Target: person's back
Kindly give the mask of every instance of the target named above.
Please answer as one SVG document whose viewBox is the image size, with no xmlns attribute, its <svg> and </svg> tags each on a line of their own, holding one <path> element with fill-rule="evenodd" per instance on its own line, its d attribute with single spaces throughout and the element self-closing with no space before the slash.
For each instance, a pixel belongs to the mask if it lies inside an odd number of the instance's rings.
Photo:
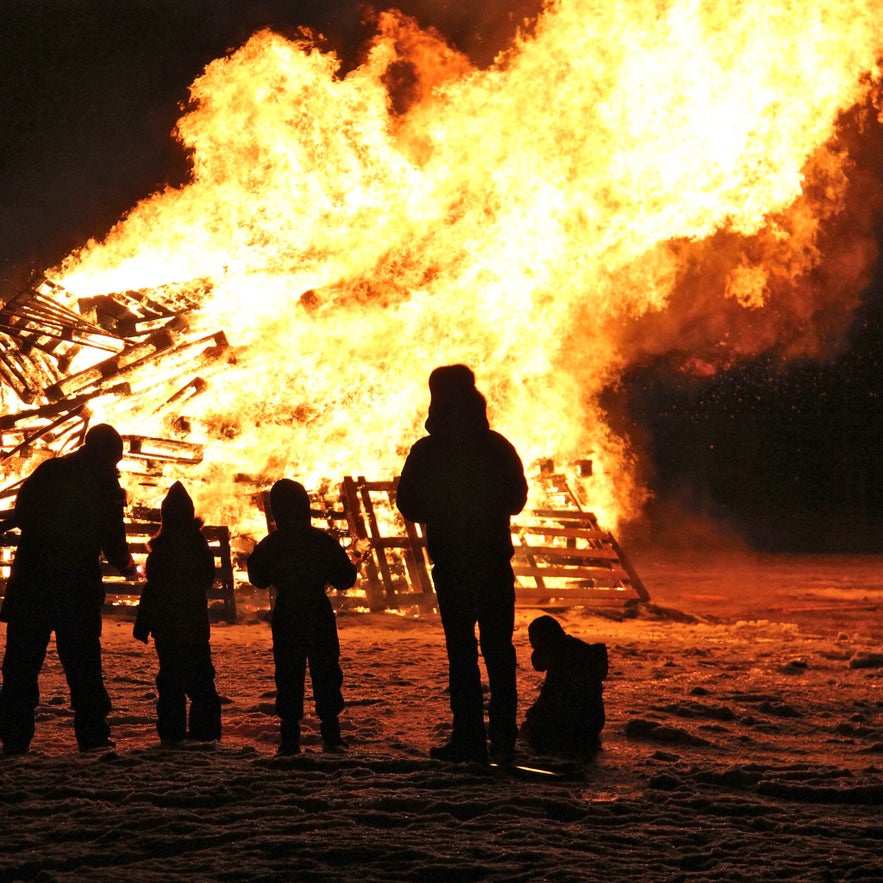
<svg viewBox="0 0 883 883">
<path fill-rule="evenodd" d="M 164 745 L 176 746 L 186 738 L 207 742 L 221 739 L 221 706 L 214 681 L 215 671 L 211 656 L 207 593 L 214 580 L 214 559 L 201 529 L 202 521 L 195 516 L 193 502 L 183 485 L 176 481 L 170 488 L 161 506 L 162 522 L 159 532 L 150 540 L 146 568 L 147 582 L 143 590 L 133 631 L 134 637 L 146 643 L 152 633 L 159 662 L 157 678 L 157 732 Z M 189 716 L 187 706 L 188 696 L 190 700 Z"/>
<path fill-rule="evenodd" d="M 355 568 L 341 553 L 341 548 L 335 539 L 323 531 L 308 524 L 298 522 L 281 524 L 258 544 L 248 559 L 249 581 L 260 588 L 274 587 L 278 593 L 277 600 L 295 603 L 325 596 L 325 589 L 329 584 L 338 589 L 350 588 L 355 580 Z"/>
<path fill-rule="evenodd" d="M 513 446 L 503 436 L 489 428 L 483 398 L 472 385 L 472 373 L 464 366 L 449 366 L 432 373 L 430 383 L 433 397 L 426 425 L 429 434 L 414 444 L 404 465 L 397 489 L 396 505 L 406 519 L 426 525 L 428 550 L 433 561 L 460 566 L 482 559 L 507 560 L 513 555 L 509 518 L 520 511 L 526 502 L 527 487 L 521 462 Z"/>
<path fill-rule="evenodd" d="M 149 541 L 146 565 L 146 584 L 141 597 L 138 616 L 142 629 L 147 629 L 159 642 L 194 643 L 209 640 L 210 632 L 207 605 L 207 593 L 213 584 L 215 575 L 214 558 L 201 529 L 202 522 L 194 514 L 192 502 L 180 482 L 174 482 L 162 505 L 162 530 Z"/>
<path fill-rule="evenodd" d="M 101 603 L 101 572 L 99 558 L 102 551 L 110 563 L 122 572 L 131 566 L 123 519 L 125 498 L 116 473 L 114 456 L 95 456 L 94 443 L 91 449 L 85 446 L 71 454 L 43 462 L 24 482 L 16 500 L 15 517 L 21 536 L 12 569 L 2 618 L 7 620 L 21 606 L 29 617 L 51 615 L 51 609 L 60 603 Z"/>
<path fill-rule="evenodd" d="M 304 714 L 304 681 L 308 662 L 324 748 L 333 752 L 347 746 L 341 737 L 338 716 L 344 706 L 341 690 L 343 678 L 339 663 L 340 651 L 334 612 L 325 591 L 328 585 L 342 591 L 355 584 L 357 570 L 342 547 L 334 538 L 310 524 L 309 498 L 302 484 L 282 478 L 271 488 L 270 503 L 277 528 L 259 542 L 247 560 L 249 581 L 259 588 L 273 587 L 277 593 L 271 620 L 276 687 L 276 710 L 281 722 L 280 754 L 293 754 L 300 751 L 300 723 Z"/>
<path fill-rule="evenodd" d="M 135 565 L 129 552 L 123 515 L 125 500 L 116 468 L 123 454 L 123 439 L 111 425 L 99 424 L 88 429 L 82 447 L 71 454 L 42 463 L 24 482 L 16 500 L 15 521 L 21 532 L 0 615 L 7 625 L 0 694 L 0 735 L 6 754 L 27 751 L 34 734 L 34 712 L 39 696 L 38 679 L 50 638 L 54 631 L 56 649 L 70 689 L 77 743 L 83 751 L 110 745 L 107 717 L 111 705 L 103 680 L 100 641 L 104 592 L 99 555 L 103 552 L 106 560 L 128 579 L 135 575 Z"/>
<path fill-rule="evenodd" d="M 521 735 L 535 751 L 575 758 L 587 758 L 598 749 L 600 733 L 605 723 L 603 683 L 608 674 L 608 657 L 606 645 L 602 643 L 588 643 L 565 632 L 554 618 L 545 615 L 531 622 L 529 632 L 533 648 L 532 664 L 536 671 L 546 671 L 546 677 L 537 700 L 528 711 Z"/>
<path fill-rule="evenodd" d="M 431 398 L 426 427 L 429 434 L 411 446 L 397 486 L 396 505 L 405 519 L 425 525 L 428 552 L 433 564 L 432 576 L 445 635 L 449 666 L 449 689 L 453 723 L 450 741 L 429 751 L 431 756 L 443 760 L 488 762 L 487 738 L 494 758 L 501 763 L 510 762 L 517 733 L 516 720 L 517 698 L 515 647 L 512 642 L 515 597 L 510 517 L 520 511 L 527 501 L 527 485 L 520 457 L 509 441 L 489 428 L 484 397 L 476 388 L 473 371 L 463 364 L 436 367 L 429 376 Z M 485 724 L 475 628 L 477 624 L 490 687 L 487 730 Z"/>
</svg>

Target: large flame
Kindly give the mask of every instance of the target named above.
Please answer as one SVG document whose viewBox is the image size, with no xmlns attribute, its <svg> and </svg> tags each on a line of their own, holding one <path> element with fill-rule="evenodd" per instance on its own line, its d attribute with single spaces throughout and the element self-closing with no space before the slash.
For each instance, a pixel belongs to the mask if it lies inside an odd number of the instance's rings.
<svg viewBox="0 0 883 883">
<path fill-rule="evenodd" d="M 90 242 L 50 275 L 78 296 L 178 283 L 209 292 L 191 320 L 207 332 L 223 327 L 238 355 L 187 408 L 191 437 L 208 445 L 196 501 L 210 519 L 241 519 L 233 474 L 297 477 L 309 485 L 351 473 L 390 478 L 421 431 L 428 400 L 426 377 L 436 365 L 461 361 L 474 367 L 495 427 L 512 439 L 527 464 L 548 457 L 563 466 L 590 457 L 595 463 L 587 501 L 608 526 L 636 513 L 642 498 L 626 443 L 610 431 L 598 399 L 638 351 L 653 348 L 637 331 L 642 316 L 663 315 L 677 291 L 701 290 L 702 310 L 714 315 L 755 314 L 789 294 L 805 327 L 817 292 L 802 283 L 821 262 L 820 230 L 843 206 L 849 160 L 838 140 L 838 119 L 878 89 L 883 17 L 857 0 L 629 0 L 623 3 L 559 0 L 488 69 L 478 70 L 436 34 L 395 12 L 383 13 L 364 63 L 341 76 L 338 61 L 306 36 L 296 42 L 266 30 L 203 71 L 176 134 L 192 155 L 192 180 L 141 201 L 102 243 Z M 128 432 L 168 435 L 125 399 L 105 402 L 99 415 Z M 841 287 L 847 300 L 860 290 L 874 255 L 862 254 Z M 773 329 L 735 343 L 735 356 L 775 341 Z M 720 351 L 726 331 L 710 322 L 709 352 Z"/>
</svg>

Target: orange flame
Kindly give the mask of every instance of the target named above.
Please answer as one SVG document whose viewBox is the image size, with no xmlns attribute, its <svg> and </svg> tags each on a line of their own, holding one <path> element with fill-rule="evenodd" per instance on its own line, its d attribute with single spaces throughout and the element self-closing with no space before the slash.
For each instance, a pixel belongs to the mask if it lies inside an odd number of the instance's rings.
<svg viewBox="0 0 883 883">
<path fill-rule="evenodd" d="M 640 319 L 664 315 L 675 297 L 690 291 L 684 272 L 707 281 L 695 308 L 711 319 L 722 310 L 755 314 L 820 264 L 819 229 L 843 208 L 849 159 L 837 140 L 839 116 L 879 89 L 883 20 L 868 3 L 849 0 L 748 0 L 734 5 L 707 0 L 631 0 L 627 3 L 551 1 L 531 29 L 484 71 L 397 12 L 384 13 L 364 62 L 342 77 L 337 59 L 306 37 L 295 42 L 264 30 L 228 57 L 212 62 L 191 88 L 192 101 L 176 132 L 192 156 L 192 181 L 141 201 L 101 243 L 90 242 L 50 275 L 78 296 L 193 281 L 194 290 L 211 289 L 191 323 L 207 332 L 222 327 L 239 354 L 187 408 L 193 438 L 208 445 L 196 502 L 210 519 L 242 522 L 244 506 L 230 480 L 232 473 L 297 477 L 309 485 L 348 474 L 395 475 L 420 429 L 428 401 L 426 378 L 435 365 L 461 361 L 474 367 L 495 427 L 511 438 L 528 464 L 550 456 L 558 467 L 591 456 L 595 475 L 580 487 L 588 505 L 609 526 L 636 513 L 642 501 L 627 445 L 609 429 L 597 398 L 638 352 L 654 346 L 642 337 Z M 98 416 L 126 431 L 160 435 L 169 431 L 122 399 L 101 403 Z M 844 293 L 856 297 L 873 256 L 863 253 Z M 717 347 L 723 330 L 709 320 L 709 340 Z M 752 348 L 743 338 L 734 354 Z"/>
</svg>

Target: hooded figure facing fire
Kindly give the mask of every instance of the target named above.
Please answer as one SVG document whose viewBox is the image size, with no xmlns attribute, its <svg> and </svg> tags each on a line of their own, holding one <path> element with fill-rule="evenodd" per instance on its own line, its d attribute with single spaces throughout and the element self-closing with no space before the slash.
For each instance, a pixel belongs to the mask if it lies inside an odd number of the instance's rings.
<svg viewBox="0 0 883 883">
<path fill-rule="evenodd" d="M 519 455 L 508 440 L 488 426 L 485 399 L 476 388 L 474 373 L 465 365 L 436 367 L 429 379 L 431 401 L 425 426 L 429 434 L 415 443 L 406 459 L 397 491 L 397 508 L 406 519 L 425 525 L 428 551 L 433 563 L 432 575 L 445 635 L 449 667 L 450 703 L 453 723 L 450 741 L 429 751 L 433 758 L 457 762 L 488 762 L 488 737 L 492 759 L 505 765 L 511 761 L 517 736 L 516 656 L 513 641 L 515 598 L 510 518 L 522 510 L 527 500 L 527 484 Z M 490 687 L 487 731 L 485 724 L 475 628 L 477 624 Z"/>
<path fill-rule="evenodd" d="M 123 440 L 113 427 L 102 423 L 88 430 L 82 447 L 70 454 L 45 461 L 24 481 L 16 500 L 14 517 L 21 534 L 0 617 L 7 625 L 0 707 L 0 734 L 5 754 L 26 753 L 35 732 L 34 712 L 39 700 L 38 678 L 51 635 L 55 631 L 57 652 L 71 693 L 76 739 L 81 752 L 112 745 L 107 718 L 111 705 L 103 680 L 100 640 L 104 594 L 99 557 L 101 553 L 125 578 L 133 578 L 137 570 L 129 551 L 123 517 L 125 498 L 116 467 L 123 454 Z"/>
</svg>

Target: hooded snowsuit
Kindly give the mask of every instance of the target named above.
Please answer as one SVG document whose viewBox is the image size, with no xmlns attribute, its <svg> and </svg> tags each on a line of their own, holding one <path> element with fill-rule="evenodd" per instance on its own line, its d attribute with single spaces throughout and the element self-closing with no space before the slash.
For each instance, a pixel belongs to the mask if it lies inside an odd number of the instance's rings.
<svg viewBox="0 0 883 883">
<path fill-rule="evenodd" d="M 590 758 L 600 746 L 600 733 L 605 723 L 603 696 L 603 681 L 608 675 L 608 657 L 606 645 L 602 643 L 590 644 L 566 633 L 556 619 L 543 615 L 532 621 L 529 627 L 529 636 L 533 647 L 532 664 L 535 670 L 547 672 L 538 700 L 527 711 L 520 735 L 536 753 L 582 760 Z"/>
<path fill-rule="evenodd" d="M 515 602 L 510 517 L 523 509 L 528 493 L 521 460 L 511 443 L 488 426 L 485 401 L 474 385 L 474 374 L 464 365 L 435 368 L 429 379 L 431 401 L 426 427 L 429 434 L 413 444 L 403 468 L 395 503 L 405 519 L 424 524 L 448 655 L 452 735 L 443 758 L 483 760 L 487 757 L 486 741 L 489 735 L 493 752 L 503 757 L 511 753 L 517 734 L 516 654 L 512 642 Z M 477 624 L 490 687 L 488 733 L 485 728 L 475 628 Z"/>
<path fill-rule="evenodd" d="M 133 633 L 136 638 L 146 643 L 149 635 L 153 635 L 159 662 L 157 678 L 157 732 L 163 742 L 176 743 L 188 737 L 202 742 L 221 739 L 221 707 L 214 680 L 215 674 L 210 648 L 210 629 L 206 594 L 214 582 L 215 569 L 213 556 L 201 529 L 202 522 L 195 517 L 193 502 L 181 482 L 174 482 L 161 505 L 162 525 L 158 534 L 151 539 L 146 564 L 147 582 L 143 590 Z M 187 710 L 188 696 L 190 700 L 189 728 Z"/>
<path fill-rule="evenodd" d="M 319 719 L 323 742 L 332 748 L 341 744 L 338 716 L 344 706 L 341 690 L 343 675 L 339 664 L 340 650 L 334 612 L 326 593 L 328 584 L 341 591 L 352 587 L 356 578 L 356 568 L 338 542 L 330 535 L 311 525 L 309 497 L 301 484 L 282 478 L 271 488 L 270 503 L 277 528 L 258 543 L 247 562 L 249 581 L 258 588 L 274 587 L 277 593 L 272 615 L 272 630 L 276 688 L 276 712 L 280 718 L 282 751 L 292 753 L 299 750 L 300 722 L 303 718 L 306 667 L 309 663 L 316 713 Z"/>
<path fill-rule="evenodd" d="M 111 706 L 103 681 L 100 639 L 104 593 L 99 557 L 102 552 L 109 563 L 125 575 L 135 575 L 123 521 L 125 495 L 119 483 L 116 465 L 123 455 L 123 440 L 111 426 L 100 424 L 88 430 L 83 447 L 68 455 L 45 461 L 24 481 L 15 503 L 15 521 L 21 532 L 0 618 L 8 624 L 0 696 L 0 738 L 7 753 L 26 752 L 34 734 L 34 711 L 39 701 L 38 679 L 52 631 L 71 694 L 76 738 L 81 751 L 109 744 L 109 729 L 106 719 Z"/>
</svg>

